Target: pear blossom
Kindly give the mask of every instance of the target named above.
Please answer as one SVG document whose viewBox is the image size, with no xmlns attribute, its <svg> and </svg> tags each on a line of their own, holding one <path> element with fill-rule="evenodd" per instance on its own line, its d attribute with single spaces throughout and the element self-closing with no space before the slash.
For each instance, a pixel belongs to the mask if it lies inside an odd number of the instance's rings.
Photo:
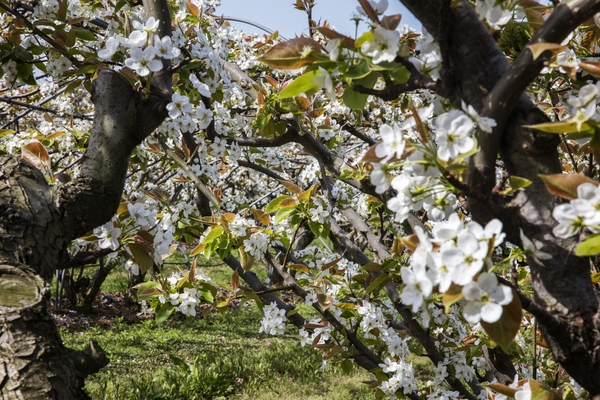
<svg viewBox="0 0 600 400">
<path fill-rule="evenodd" d="M 497 125 L 496 121 L 494 119 L 487 117 L 483 117 L 479 115 L 472 105 L 468 105 L 461 99 L 462 110 L 468 115 L 475 121 L 481 130 L 488 133 L 492 133 L 493 128 Z"/>
<path fill-rule="evenodd" d="M 192 84 L 198 91 L 202 96 L 210 98 L 211 96 L 211 92 L 209 86 L 199 80 L 197 76 L 194 74 L 190 74 L 190 81 Z"/>
<path fill-rule="evenodd" d="M 167 104 L 167 109 L 171 118 L 176 118 L 182 115 L 185 115 L 191 112 L 192 106 L 189 101 L 189 97 L 181 95 L 175 92 L 172 96 L 171 103 Z"/>
<path fill-rule="evenodd" d="M 578 59 L 575 53 L 572 49 L 568 48 L 561 52 L 556 55 L 556 63 L 560 66 L 562 71 L 562 67 L 577 67 L 580 61 Z"/>
<path fill-rule="evenodd" d="M 462 294 L 468 302 L 463 309 L 463 314 L 466 320 L 471 324 L 475 324 L 482 320 L 488 323 L 493 323 L 499 320 L 503 311 L 502 305 L 507 305 L 512 301 L 513 297 L 512 289 L 503 285 L 498 285 L 498 280 L 495 274 L 485 272 L 480 274 L 476 282 L 470 282 L 465 285 L 462 290 Z"/>
<path fill-rule="evenodd" d="M 464 230 L 459 233 L 457 238 L 456 247 L 450 243 L 445 243 L 442 247 L 441 252 L 442 258 L 450 266 L 454 269 L 452 281 L 458 285 L 464 285 L 470 282 L 475 275 L 483 268 L 484 260 L 488 253 L 488 244 L 484 241 L 478 241 L 476 237 L 468 230 Z"/>
<path fill-rule="evenodd" d="M 105 45 L 104 49 L 103 49 L 98 52 L 98 56 L 100 60 L 103 60 L 110 59 L 116 52 L 120 43 L 119 39 L 115 37 L 109 37 L 105 43 Z"/>
<path fill-rule="evenodd" d="M 319 67 L 319 72 L 321 73 L 315 75 L 312 80 L 313 84 L 320 87 L 324 89 L 327 97 L 331 101 L 336 101 L 336 92 L 334 88 L 333 83 L 331 76 L 328 71 L 323 68 L 324 67 Z"/>
<path fill-rule="evenodd" d="M 151 72 L 156 72 L 161 70 L 163 66 L 162 61 L 155 59 L 156 52 L 154 47 L 150 46 L 142 50 L 137 47 L 130 48 L 130 58 L 125 59 L 125 65 L 136 72 L 139 76 L 147 76 Z"/>
<path fill-rule="evenodd" d="M 161 39 L 156 35 L 154 38 L 154 46 L 156 49 L 156 55 L 161 57 L 165 59 L 172 59 L 180 56 L 181 52 L 178 48 L 172 46 L 171 39 L 169 36 L 166 36 Z"/>
<path fill-rule="evenodd" d="M 94 235 L 98 238 L 98 246 L 103 249 L 109 248 L 113 250 L 117 250 L 120 244 L 119 242 L 119 238 L 121 234 L 121 228 L 114 227 L 113 223 L 110 221 L 103 225 L 94 229 L 93 231 Z"/>
<path fill-rule="evenodd" d="M 159 21 L 153 17 L 149 17 L 145 23 L 136 20 L 132 21 L 132 24 L 134 29 L 129 36 L 127 43 L 123 43 L 133 48 L 137 47 L 141 47 L 145 45 L 147 41 L 149 33 L 155 32 L 159 25 Z"/>
<path fill-rule="evenodd" d="M 379 131 L 382 142 L 377 145 L 375 149 L 375 153 L 377 157 L 382 158 L 382 163 L 388 162 L 391 158 L 395 157 L 399 159 L 402 157 L 406 144 L 403 137 L 403 133 L 400 125 L 396 123 L 392 125 L 384 124 L 381 126 Z"/>
<path fill-rule="evenodd" d="M 457 157 L 461 154 L 467 153 L 472 150 L 475 143 L 473 139 L 469 136 L 473 129 L 473 125 L 469 117 L 459 110 L 453 110 L 438 116 L 435 121 L 435 125 L 437 130 L 436 135 L 436 140 L 438 144 L 437 156 L 444 161 L 448 161 Z"/>
<path fill-rule="evenodd" d="M 318 204 L 316 208 L 310 208 L 309 211 L 311 215 L 310 216 L 311 220 L 314 222 L 320 223 L 321 224 L 325 223 L 325 219 L 329 216 L 329 212 L 323 208 L 322 204 Z"/>
<path fill-rule="evenodd" d="M 481 20 L 485 19 L 488 23 L 493 29 L 497 30 L 501 29 L 501 26 L 505 25 L 509 22 L 512 17 L 512 11 L 503 9 L 501 5 L 496 5 L 496 0 L 478 0 L 476 4 L 476 11 Z"/>
<path fill-rule="evenodd" d="M 383 193 L 390 187 L 391 179 L 386 172 L 379 163 L 374 163 L 374 169 L 370 175 L 370 180 L 371 184 L 375 186 L 375 191 L 379 194 Z"/>
<path fill-rule="evenodd" d="M 264 318 L 261 321 L 261 327 L 259 328 L 259 332 L 264 332 L 271 335 L 282 334 L 284 333 L 285 324 L 286 316 L 285 317 L 286 312 L 285 309 L 279 309 L 276 303 L 272 301 L 272 303 L 263 307 Z"/>
<path fill-rule="evenodd" d="M 132 260 L 128 260 L 125 264 L 124 267 L 126 271 L 130 271 L 133 275 L 138 276 L 140 271 L 139 269 L 139 265 L 137 264 Z"/>
<path fill-rule="evenodd" d="M 373 39 L 364 42 L 361 46 L 361 51 L 366 55 L 372 57 L 373 63 L 378 64 L 384 61 L 393 62 L 395 59 L 400 46 L 400 33 L 397 31 L 392 31 L 379 27 L 374 29 L 373 34 Z"/>
<path fill-rule="evenodd" d="M 424 302 L 424 298 L 429 296 L 431 294 L 433 286 L 428 276 L 427 275 L 424 267 L 417 264 L 411 266 L 411 268 L 405 267 L 401 267 L 401 274 L 403 281 L 406 285 L 402 291 L 401 296 L 402 302 L 407 305 L 412 305 L 412 311 L 417 312 Z"/>
<path fill-rule="evenodd" d="M 536 262 L 540 264 L 543 264 L 541 260 L 546 260 L 553 259 L 551 255 L 540 250 L 543 245 L 542 243 L 536 240 L 533 241 L 527 237 L 525 235 L 522 229 L 520 227 L 520 236 L 522 243 L 523 249 L 528 257 L 533 257 Z"/>
</svg>

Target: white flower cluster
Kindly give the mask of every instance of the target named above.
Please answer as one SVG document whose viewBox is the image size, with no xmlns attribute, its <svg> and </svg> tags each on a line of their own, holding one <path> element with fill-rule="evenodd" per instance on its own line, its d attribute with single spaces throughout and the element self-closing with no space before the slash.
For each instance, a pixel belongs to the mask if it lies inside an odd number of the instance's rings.
<svg viewBox="0 0 600 400">
<path fill-rule="evenodd" d="M 285 324 L 286 316 L 285 317 L 286 311 L 283 309 L 279 309 L 274 301 L 269 305 L 265 305 L 263 308 L 264 316 L 261 322 L 261 326 L 258 332 L 264 332 L 271 335 L 282 334 L 284 333 Z"/>
<path fill-rule="evenodd" d="M 405 286 L 401 294 L 401 298 L 404 304 L 412 306 L 413 312 L 420 310 L 427 316 L 429 311 L 423 306 L 425 298 L 431 295 L 433 287 L 438 285 L 439 291 L 443 293 L 449 289 L 452 283 L 463 287 L 463 295 L 469 302 L 465 308 L 464 317 L 471 323 L 477 323 L 481 319 L 487 322 L 496 322 L 502 314 L 502 306 L 512 302 L 512 292 L 509 288 L 499 287 L 496 277 L 492 274 L 482 273 L 475 283 L 473 279 L 487 266 L 490 243 L 494 248 L 503 242 L 502 223 L 495 218 L 484 227 L 472 221 L 465 225 L 455 213 L 447 221 L 437 223 L 433 229 L 431 239 L 420 227 L 416 228 L 419 244 L 412 255 L 410 267 L 402 267 L 401 272 Z M 429 318 L 424 316 L 423 322 L 427 325 Z M 433 251 L 435 243 L 437 251 Z"/>
<path fill-rule="evenodd" d="M 570 237 L 584 228 L 589 229 L 592 233 L 596 233 L 600 232 L 600 187 L 590 183 L 582 183 L 577 188 L 578 197 L 572 200 L 568 203 L 557 205 L 553 211 L 553 216 L 559 223 L 553 230 L 553 234 L 558 237 L 563 238 Z"/>
<path fill-rule="evenodd" d="M 269 235 L 265 234 L 261 232 L 258 232 L 251 235 L 249 239 L 244 240 L 244 250 L 258 260 L 262 259 L 267 250 L 267 248 L 269 241 Z"/>
<path fill-rule="evenodd" d="M 184 314 L 192 317 L 196 316 L 196 307 L 200 302 L 197 296 L 197 290 L 194 288 L 184 288 L 183 294 L 177 292 L 169 294 L 169 300 L 172 305 L 177 307 L 177 310 Z"/>
<path fill-rule="evenodd" d="M 150 35 L 156 31 L 160 22 L 153 17 L 151 17 L 144 23 L 135 20 L 132 22 L 134 30 L 130 34 L 128 38 L 112 36 L 108 38 L 103 49 L 98 52 L 99 59 L 104 60 L 111 59 L 121 45 L 129 50 L 129 56 L 125 61 L 125 65 L 141 76 L 146 76 L 153 72 L 161 71 L 163 64 L 157 57 L 169 60 L 179 57 L 181 52 L 178 48 L 173 46 L 170 35 L 162 38 L 154 35 L 154 44 L 149 39 Z"/>
<path fill-rule="evenodd" d="M 568 104 L 572 106 L 571 114 L 573 115 L 572 121 L 576 122 L 580 129 L 583 123 L 589 120 L 595 121 L 596 123 L 600 122 L 600 114 L 598 111 L 598 106 L 600 103 L 600 83 L 589 84 L 582 87 L 579 92 L 578 97 L 574 97 L 572 96 L 567 100 Z"/>
</svg>

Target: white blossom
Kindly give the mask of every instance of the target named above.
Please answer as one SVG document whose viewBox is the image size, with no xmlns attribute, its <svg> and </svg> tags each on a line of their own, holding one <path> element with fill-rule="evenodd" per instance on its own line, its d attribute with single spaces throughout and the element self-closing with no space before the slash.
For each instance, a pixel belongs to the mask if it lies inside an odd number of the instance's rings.
<svg viewBox="0 0 600 400">
<path fill-rule="evenodd" d="M 502 305 L 507 305 L 512 301 L 513 297 L 512 289 L 503 285 L 498 285 L 498 280 L 495 274 L 485 272 L 480 274 L 476 282 L 470 282 L 463 287 L 462 292 L 463 296 L 468 302 L 463 309 L 463 314 L 466 320 L 471 324 L 475 324 L 482 320 L 489 323 L 493 323 L 498 321 L 502 315 L 503 311 Z"/>
<path fill-rule="evenodd" d="M 399 50 L 399 45 L 400 35 L 398 31 L 392 31 L 379 27 L 374 29 L 373 34 L 373 39 L 362 43 L 361 48 L 362 53 L 372 58 L 373 63 L 378 64 L 384 61 L 392 62 L 394 61 Z"/>
</svg>

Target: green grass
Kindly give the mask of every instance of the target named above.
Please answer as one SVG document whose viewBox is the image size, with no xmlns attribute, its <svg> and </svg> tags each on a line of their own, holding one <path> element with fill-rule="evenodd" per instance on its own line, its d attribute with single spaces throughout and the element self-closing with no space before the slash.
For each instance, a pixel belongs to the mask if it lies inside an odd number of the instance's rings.
<svg viewBox="0 0 600 400">
<path fill-rule="evenodd" d="M 87 345 L 91 339 L 97 340 L 112 362 L 98 373 L 89 377 L 86 382 L 86 389 L 92 398 L 106 400 L 185 399 L 256 399 L 323 400 L 374 399 L 376 393 L 360 382 L 368 380 L 368 373 L 357 367 L 347 375 L 333 363 L 327 371 L 321 371 L 321 353 L 299 345 L 297 328 L 288 325 L 285 335 L 273 337 L 258 332 L 262 315 L 253 304 L 248 303 L 222 314 L 211 311 L 204 319 L 188 319 L 176 314 L 162 324 L 157 324 L 153 319 L 134 324 L 127 324 L 119 317 L 108 327 L 94 326 L 83 330 L 77 327 L 60 329 L 66 346 L 78 349 Z M 231 269 L 217 259 L 209 260 L 198 259 L 198 268 L 207 273 L 215 283 L 230 283 Z M 115 292 L 127 290 L 128 273 L 122 267 L 116 267 L 104 283 L 101 292 Z M 174 271 L 186 272 L 185 258 L 177 252 L 164 267 L 163 274 L 167 276 Z M 430 376 L 431 368 L 427 360 L 414 357 L 415 368 Z M 297 309 L 307 318 L 314 316 L 315 310 L 299 302 Z M 252 270 L 262 279 L 266 278 L 266 270 L 258 264 Z M 86 273 L 94 273 L 90 267 Z"/>
<path fill-rule="evenodd" d="M 77 348 L 85 346 L 92 338 L 96 339 L 108 354 L 112 362 L 99 373 L 88 378 L 86 389 L 94 399 L 210 399 L 215 398 L 270 399 L 371 399 L 375 396 L 361 381 L 367 379 L 367 373 L 357 369 L 347 376 L 334 369 L 322 373 L 320 355 L 312 349 L 300 346 L 294 328 L 290 327 L 291 334 L 273 337 L 257 333 L 261 315 L 253 306 L 247 305 L 223 314 L 212 313 L 205 319 L 186 320 L 176 317 L 160 325 L 149 319 L 138 324 L 128 325 L 119 320 L 107 329 L 95 326 L 84 332 L 62 329 L 61 333 L 67 346 Z"/>
</svg>

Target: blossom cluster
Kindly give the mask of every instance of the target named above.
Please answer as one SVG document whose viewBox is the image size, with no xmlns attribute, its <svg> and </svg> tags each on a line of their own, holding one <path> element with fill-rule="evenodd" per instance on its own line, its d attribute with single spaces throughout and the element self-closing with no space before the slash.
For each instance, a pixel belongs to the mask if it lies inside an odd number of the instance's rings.
<svg viewBox="0 0 600 400">
<path fill-rule="evenodd" d="M 456 214 L 452 214 L 448 220 L 436 223 L 432 231 L 432 239 L 419 227 L 415 228 L 419 243 L 412 255 L 410 265 L 401 269 L 402 278 L 405 286 L 401 293 L 401 298 L 404 304 L 412 306 L 413 313 L 422 310 L 424 315 L 422 319 L 425 325 L 429 325 L 429 314 L 424 304 L 425 299 L 432 294 L 433 289 L 436 285 L 441 293 L 446 292 L 452 284 L 462 286 L 462 294 L 469 302 L 463 312 L 468 322 L 475 324 L 481 320 L 492 323 L 497 321 L 502 315 L 502 306 L 512 302 L 512 292 L 510 288 L 498 285 L 496 276 L 482 271 L 488 268 L 490 251 L 503 242 L 502 223 L 495 218 L 484 227 L 473 221 L 466 224 Z"/>
<path fill-rule="evenodd" d="M 259 332 L 263 332 L 271 335 L 282 334 L 284 333 L 286 317 L 286 310 L 278 308 L 276 303 L 274 302 L 270 304 L 263 307 L 263 311 L 264 315 L 261 321 L 261 327 L 259 328 Z"/>
</svg>

